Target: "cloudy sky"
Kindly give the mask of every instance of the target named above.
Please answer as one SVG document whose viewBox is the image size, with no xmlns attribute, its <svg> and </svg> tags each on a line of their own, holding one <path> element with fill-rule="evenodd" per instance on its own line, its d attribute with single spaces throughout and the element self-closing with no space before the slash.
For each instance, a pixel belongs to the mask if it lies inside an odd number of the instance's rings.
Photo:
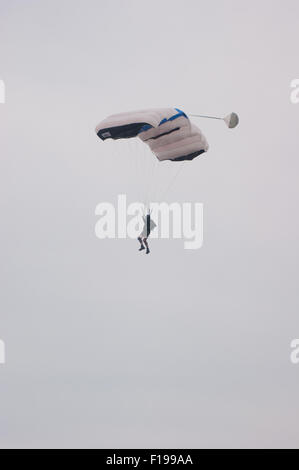
<svg viewBox="0 0 299 470">
<path fill-rule="evenodd" d="M 298 447 L 299 366 L 290 363 L 290 342 L 299 337 L 298 290 L 298 188 L 299 106 L 290 102 L 290 82 L 299 76 L 298 59 L 299 1 L 191 0 L 109 0 L 0 0 L 0 77 L 6 84 L 6 104 L 0 104 L 1 256 L 0 338 L 6 342 L 6 365 L 0 365 L 0 447 L 196 448 L 267 447 Z M 95 208 L 100 201 L 116 202 L 118 194 L 125 194 L 134 202 L 148 170 L 138 176 L 131 165 L 128 145 L 116 149 L 98 139 L 93 128 L 107 115 L 128 110 L 175 106 L 189 112 L 223 116 L 232 110 L 240 114 L 240 127 L 229 131 L 221 121 L 197 121 L 210 143 L 210 152 L 186 165 L 167 195 L 167 201 L 200 202 L 204 204 L 204 244 L 200 250 L 184 250 L 182 240 L 152 240 L 150 256 L 138 252 L 135 240 L 99 240 L 95 235 Z"/>
</svg>

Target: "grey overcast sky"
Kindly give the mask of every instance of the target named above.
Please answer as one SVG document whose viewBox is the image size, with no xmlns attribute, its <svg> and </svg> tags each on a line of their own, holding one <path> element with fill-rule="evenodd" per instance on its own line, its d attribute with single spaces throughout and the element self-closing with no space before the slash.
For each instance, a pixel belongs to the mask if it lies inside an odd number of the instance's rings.
<svg viewBox="0 0 299 470">
<path fill-rule="evenodd" d="M 171 448 L 298 447 L 299 366 L 290 363 L 290 340 L 299 337 L 298 290 L 298 186 L 299 106 L 290 102 L 290 80 L 299 77 L 299 4 L 297 0 L 208 0 L 138 0 L 0 0 L 0 77 L 6 84 L 6 104 L 0 104 L 1 256 L 0 338 L 6 342 L 7 363 L 0 366 L 0 444 L 1 448 L 27 447 Z M 96 205 L 102 201 L 115 202 L 118 194 L 127 193 L 132 201 L 139 182 L 130 165 L 127 147 L 115 157 L 94 133 L 96 124 L 110 114 L 129 110 L 168 106 L 199 113 L 224 115 L 233 110 L 240 114 L 240 126 L 231 132 L 220 121 L 197 121 L 210 143 L 209 152 L 186 166 L 168 196 L 168 201 L 195 201 L 204 203 L 204 246 L 198 250 L 184 250 L 182 240 L 153 240 L 151 256 L 142 256 L 134 240 L 98 240 L 94 234 Z"/>
</svg>

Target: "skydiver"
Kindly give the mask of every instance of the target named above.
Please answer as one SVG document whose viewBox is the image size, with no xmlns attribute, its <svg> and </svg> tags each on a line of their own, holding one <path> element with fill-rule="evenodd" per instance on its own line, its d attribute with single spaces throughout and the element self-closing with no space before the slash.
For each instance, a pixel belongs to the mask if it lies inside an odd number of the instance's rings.
<svg viewBox="0 0 299 470">
<path fill-rule="evenodd" d="M 138 240 L 141 246 L 140 245 L 139 251 L 146 249 L 146 254 L 149 254 L 150 252 L 147 240 L 151 232 L 156 226 L 156 225 L 150 216 L 150 213 L 146 214 L 148 215 L 142 217 L 144 222 L 144 226 L 142 231 L 138 238 Z"/>
</svg>

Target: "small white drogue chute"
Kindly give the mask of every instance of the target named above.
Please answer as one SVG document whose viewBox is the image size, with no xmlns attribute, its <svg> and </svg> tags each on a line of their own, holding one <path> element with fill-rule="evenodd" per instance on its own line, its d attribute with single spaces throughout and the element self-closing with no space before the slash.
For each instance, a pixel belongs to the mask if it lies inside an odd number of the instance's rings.
<svg viewBox="0 0 299 470">
<path fill-rule="evenodd" d="M 239 121 L 239 118 L 237 114 L 233 112 L 227 116 L 223 119 L 229 128 L 234 128 L 238 125 Z"/>
<path fill-rule="evenodd" d="M 219 117 L 203 115 L 188 114 L 190 115 L 188 116 L 205 118 L 212 119 L 223 120 L 229 128 L 234 128 L 238 125 L 239 121 L 239 118 L 237 114 L 233 112 L 223 118 Z"/>
</svg>

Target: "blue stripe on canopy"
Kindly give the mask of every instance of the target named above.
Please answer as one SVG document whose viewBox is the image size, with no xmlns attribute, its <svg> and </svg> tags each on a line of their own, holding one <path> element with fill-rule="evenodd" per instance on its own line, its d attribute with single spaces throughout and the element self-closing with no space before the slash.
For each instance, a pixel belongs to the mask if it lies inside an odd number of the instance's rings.
<svg viewBox="0 0 299 470">
<path fill-rule="evenodd" d="M 160 126 L 166 122 L 175 120 L 176 119 L 179 117 L 184 117 L 187 119 L 189 119 L 187 115 L 184 112 L 177 108 L 173 108 L 177 111 L 177 114 L 175 114 L 169 118 L 165 118 L 161 120 L 158 126 Z M 146 125 L 142 126 L 138 133 L 138 134 L 142 132 L 146 131 L 153 127 L 154 126 L 152 126 L 148 124 L 144 124 Z"/>
<path fill-rule="evenodd" d="M 187 115 L 184 112 L 177 108 L 174 109 L 177 111 L 178 111 L 178 113 L 174 115 L 167 119 L 165 117 L 164 119 L 160 121 L 159 126 L 168 121 L 172 121 L 178 118 L 178 117 L 182 117 L 182 116 L 186 118 L 187 119 L 188 119 Z"/>
<path fill-rule="evenodd" d="M 153 126 L 149 124 L 145 124 L 145 126 L 144 124 L 138 132 L 139 133 L 146 131 L 153 127 Z"/>
</svg>

